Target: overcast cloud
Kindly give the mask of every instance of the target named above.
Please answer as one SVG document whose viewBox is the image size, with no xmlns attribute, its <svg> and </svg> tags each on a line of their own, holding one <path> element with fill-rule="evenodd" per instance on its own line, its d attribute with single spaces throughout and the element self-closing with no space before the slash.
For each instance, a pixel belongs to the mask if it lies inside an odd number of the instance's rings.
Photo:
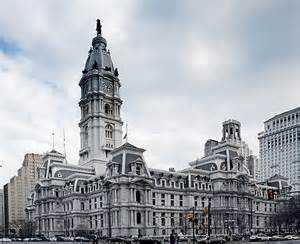
<svg viewBox="0 0 300 244">
<path fill-rule="evenodd" d="M 51 149 L 51 132 L 55 132 L 55 147 L 62 152 L 62 132 L 64 127 L 66 135 L 68 161 L 75 164 L 78 160 L 79 140 L 79 130 L 78 125 L 80 113 L 78 105 L 80 90 L 78 84 L 91 42 L 95 34 L 95 20 L 100 17 L 103 27 L 103 35 L 106 39 L 115 65 L 119 70 L 122 85 L 123 111 L 123 120 L 129 124 L 129 142 L 146 149 L 145 157 L 149 166 L 163 168 L 174 167 L 178 169 L 187 166 L 187 162 L 202 156 L 204 143 L 208 138 L 221 139 L 221 123 L 230 117 L 242 122 L 242 137 L 258 155 L 257 133 L 263 130 L 263 121 L 276 114 L 299 106 L 300 50 L 300 14 L 300 1 L 253 1 L 158 1 L 98 1 L 18 1 L 8 0 L 1 3 L 0 12 L 0 136 L 0 161 L 3 166 L 0 170 L 0 185 L 7 182 L 21 165 L 25 152 L 43 153 Z"/>
</svg>

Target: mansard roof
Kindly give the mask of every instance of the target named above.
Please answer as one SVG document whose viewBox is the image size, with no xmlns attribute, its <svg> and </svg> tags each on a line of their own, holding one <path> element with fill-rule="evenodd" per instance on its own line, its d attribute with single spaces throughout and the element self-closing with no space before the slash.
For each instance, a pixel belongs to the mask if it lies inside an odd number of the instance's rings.
<svg viewBox="0 0 300 244">
<path fill-rule="evenodd" d="M 127 150 L 136 152 L 141 153 L 145 152 L 145 149 L 139 148 L 127 142 L 125 143 L 119 147 L 113 150 L 111 153 L 114 154 L 120 151 Z"/>
<path fill-rule="evenodd" d="M 53 153 L 58 154 L 63 156 L 63 154 L 59 152 L 54 149 L 52 150 L 48 153 Z"/>
<path fill-rule="evenodd" d="M 92 48 L 90 49 L 88 57 L 83 72 L 83 74 L 85 74 L 92 70 L 95 70 L 109 72 L 113 75 L 117 77 L 118 75 L 118 71 L 114 69 L 113 63 L 111 58 L 110 55 L 110 51 L 106 49 L 107 45 L 106 38 L 102 37 L 101 32 L 97 32 L 97 36 L 93 38 L 92 43 Z"/>
<path fill-rule="evenodd" d="M 278 174 L 276 174 L 267 179 L 267 181 L 282 180 L 286 180 L 286 181 L 289 179 L 283 176 Z"/>
</svg>

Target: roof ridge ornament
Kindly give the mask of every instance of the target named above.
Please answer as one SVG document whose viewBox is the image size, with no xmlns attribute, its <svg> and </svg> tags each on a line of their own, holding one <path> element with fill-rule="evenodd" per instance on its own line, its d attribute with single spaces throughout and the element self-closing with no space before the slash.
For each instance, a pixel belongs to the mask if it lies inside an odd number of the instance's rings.
<svg viewBox="0 0 300 244">
<path fill-rule="evenodd" d="M 102 26 L 100 20 L 101 19 L 97 19 L 96 21 L 97 23 L 96 27 L 97 35 L 101 35 L 102 33 Z"/>
</svg>

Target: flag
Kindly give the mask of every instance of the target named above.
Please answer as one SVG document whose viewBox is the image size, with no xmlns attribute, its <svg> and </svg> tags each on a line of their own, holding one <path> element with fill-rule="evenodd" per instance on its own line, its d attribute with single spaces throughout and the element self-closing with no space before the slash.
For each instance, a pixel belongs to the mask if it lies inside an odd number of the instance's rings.
<svg viewBox="0 0 300 244">
<path fill-rule="evenodd" d="M 125 138 L 127 142 L 128 138 L 128 124 L 126 122 L 126 132 L 123 138 L 124 140 Z"/>
</svg>

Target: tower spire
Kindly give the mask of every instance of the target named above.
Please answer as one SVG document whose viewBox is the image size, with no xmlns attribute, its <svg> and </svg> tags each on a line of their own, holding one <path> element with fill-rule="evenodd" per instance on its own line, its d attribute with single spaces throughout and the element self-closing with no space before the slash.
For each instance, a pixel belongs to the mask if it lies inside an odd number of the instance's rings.
<svg viewBox="0 0 300 244">
<path fill-rule="evenodd" d="M 96 23 L 97 22 L 96 28 L 97 34 L 97 35 L 101 35 L 102 33 L 102 26 L 100 20 L 101 19 L 97 19 Z"/>
<path fill-rule="evenodd" d="M 79 165 L 83 166 L 94 167 L 98 174 L 105 174 L 106 169 L 106 165 L 109 160 L 108 154 L 122 144 L 122 128 L 123 124 L 120 113 L 122 104 L 120 93 L 121 82 L 118 77 L 118 73 L 115 69 L 110 54 L 107 49 L 107 41 L 102 35 L 101 22 L 97 18 L 96 25 L 96 35 L 92 40 L 92 47 L 90 51 L 79 84 L 81 88 L 81 98 L 79 104 L 81 111 L 81 116 L 79 125 L 80 129 L 80 138 L 81 144 L 79 153 L 80 157 Z M 87 88 L 93 79 L 99 80 L 99 86 L 92 88 L 96 96 L 91 97 Z M 100 106 L 93 106 L 93 113 L 91 109 L 91 103 L 96 104 L 101 100 L 105 102 Z M 94 125 L 96 124 L 102 125 L 99 127 Z"/>
</svg>

